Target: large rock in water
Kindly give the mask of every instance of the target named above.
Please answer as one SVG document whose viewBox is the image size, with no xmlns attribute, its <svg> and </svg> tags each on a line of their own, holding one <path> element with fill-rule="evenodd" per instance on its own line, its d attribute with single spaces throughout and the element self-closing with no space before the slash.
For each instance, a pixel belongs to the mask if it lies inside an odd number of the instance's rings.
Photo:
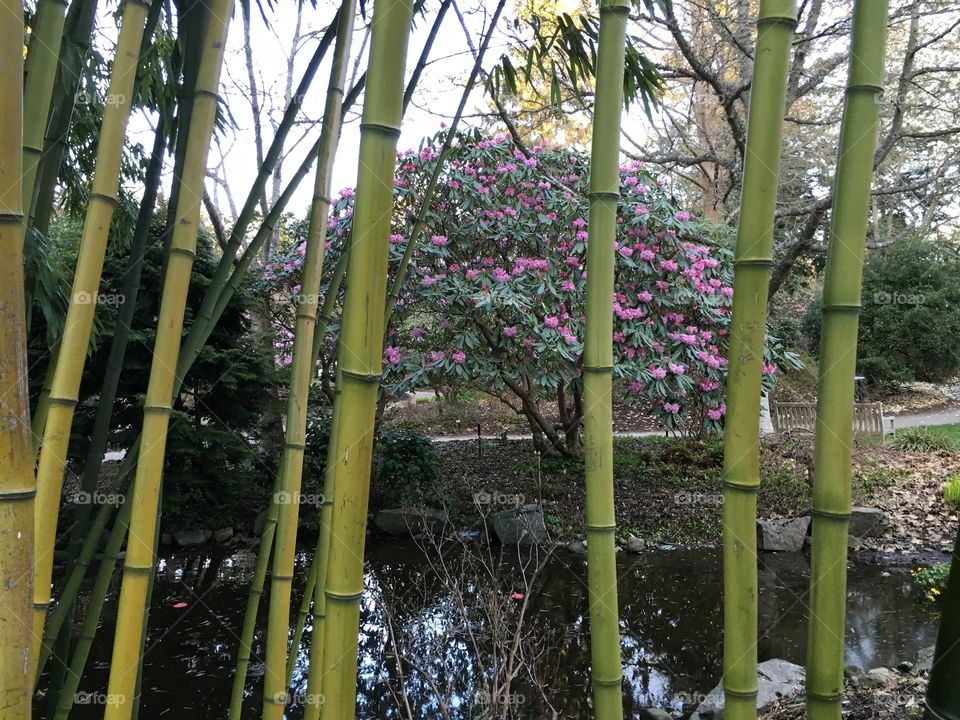
<svg viewBox="0 0 960 720">
<path fill-rule="evenodd" d="M 449 520 L 446 511 L 427 508 L 401 508 L 399 509 L 385 509 L 380 511 L 375 515 L 374 520 L 376 527 L 385 533 L 396 536 L 411 536 L 426 533 L 442 533 Z"/>
<path fill-rule="evenodd" d="M 770 708 L 777 700 L 794 698 L 804 693 L 805 671 L 803 667 L 781 659 L 772 659 L 759 664 L 758 669 L 758 683 L 757 712 L 762 712 Z M 690 720 L 719 720 L 723 717 L 724 699 L 722 682 L 709 693 L 690 718 Z"/>
<path fill-rule="evenodd" d="M 798 551 L 802 549 L 810 522 L 810 516 L 805 516 L 792 519 L 772 520 L 757 520 L 757 542 L 758 550 L 769 551 Z"/>
<path fill-rule="evenodd" d="M 180 547 L 185 547 L 202 545 L 209 541 L 212 535 L 211 531 L 204 529 L 189 529 L 176 532 L 173 536 L 174 543 Z"/>
<path fill-rule="evenodd" d="M 527 504 L 517 508 L 512 508 L 495 513 L 492 517 L 493 530 L 502 544 L 521 544 L 528 545 L 545 543 L 547 539 L 547 533 L 543 514 L 539 504 Z"/>
<path fill-rule="evenodd" d="M 852 507 L 849 525 L 849 535 L 857 539 L 882 535 L 889 526 L 889 522 L 884 511 L 878 508 L 862 507 Z"/>
</svg>

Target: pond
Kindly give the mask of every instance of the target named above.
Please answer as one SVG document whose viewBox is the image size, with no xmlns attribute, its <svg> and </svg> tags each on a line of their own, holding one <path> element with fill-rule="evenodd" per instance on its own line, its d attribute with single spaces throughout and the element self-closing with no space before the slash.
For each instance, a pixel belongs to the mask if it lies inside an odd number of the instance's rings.
<svg viewBox="0 0 960 720">
<path fill-rule="evenodd" d="M 369 546 L 360 638 L 359 718 L 442 718 L 439 697 L 451 719 L 480 718 L 489 698 L 481 680 L 509 665 L 511 640 L 519 636 L 513 661 L 518 676 L 502 700 L 512 703 L 511 718 L 581 718 L 589 715 L 586 559 L 562 549 L 546 558 L 489 548 L 465 554 L 462 547 L 426 554 L 412 542 L 377 542 Z M 642 554 L 619 554 L 621 630 L 628 718 L 647 706 L 688 712 L 720 679 L 722 656 L 722 576 L 719 550 L 654 549 Z M 246 551 L 165 554 L 157 577 L 145 659 L 142 720 L 223 717 L 230 693 L 234 656 L 254 555 Z M 915 659 L 918 650 L 935 643 L 935 617 L 918 605 L 907 569 L 850 563 L 846 663 L 867 669 Z M 760 562 L 760 661 L 777 657 L 803 664 L 806 644 L 809 561 L 802 553 L 764 554 Z M 94 694 L 106 689 L 118 582 L 112 592 L 80 691 Z M 259 718 L 263 638 L 257 635 L 244 718 Z M 305 693 L 308 636 L 294 672 L 294 697 Z M 77 706 L 73 718 L 102 717 L 103 707 Z M 298 555 L 298 577 L 306 576 L 306 553 Z M 293 706 L 288 717 L 301 718 L 300 707 Z M 474 559 L 487 553 L 487 563 Z"/>
</svg>

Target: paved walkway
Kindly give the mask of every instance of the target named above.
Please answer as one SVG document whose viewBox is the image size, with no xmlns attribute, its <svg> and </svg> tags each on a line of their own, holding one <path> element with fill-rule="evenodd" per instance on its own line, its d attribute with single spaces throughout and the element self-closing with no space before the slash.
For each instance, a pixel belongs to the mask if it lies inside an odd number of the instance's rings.
<svg viewBox="0 0 960 720">
<path fill-rule="evenodd" d="M 894 428 L 906 428 L 924 426 L 934 426 L 960 423 L 960 407 L 951 407 L 935 411 L 904 415 L 894 416 L 890 416 L 894 421 Z M 884 419 L 889 422 L 889 417 Z"/>
</svg>

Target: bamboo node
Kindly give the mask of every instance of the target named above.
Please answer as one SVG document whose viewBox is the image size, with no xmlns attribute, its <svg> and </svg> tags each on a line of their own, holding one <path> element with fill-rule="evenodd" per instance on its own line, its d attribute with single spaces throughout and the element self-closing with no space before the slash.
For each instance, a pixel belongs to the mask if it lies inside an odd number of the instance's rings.
<svg viewBox="0 0 960 720">
<path fill-rule="evenodd" d="M 759 492 L 760 488 L 759 484 L 747 484 L 732 482 L 734 481 L 723 480 L 722 483 L 723 488 L 741 492 L 755 494 Z"/>
<path fill-rule="evenodd" d="M 35 488 L 23 491 L 4 492 L 0 493 L 0 500 L 8 502 L 14 502 L 33 499 L 36 496 L 37 492 Z"/>
<path fill-rule="evenodd" d="M 302 443 L 289 442 L 285 442 L 283 447 L 291 449 L 303 451 L 306 449 L 306 445 Z"/>
<path fill-rule="evenodd" d="M 592 532 L 612 533 L 616 531 L 617 527 L 617 524 L 601 525 L 584 523 L 584 527 L 587 531 Z"/>
<path fill-rule="evenodd" d="M 186 256 L 192 261 L 196 258 L 196 254 L 194 250 L 188 248 L 178 247 L 173 246 L 169 248 L 169 254 L 178 254 Z"/>
<path fill-rule="evenodd" d="M 362 122 L 360 126 L 361 132 L 367 131 L 367 130 L 394 138 L 399 138 L 400 134 L 400 128 L 398 127 L 385 124 L 368 122 Z"/>
<path fill-rule="evenodd" d="M 766 269 L 772 268 L 774 263 L 772 258 L 742 258 L 734 260 L 734 268 L 746 267 L 744 268 L 754 267 Z"/>
<path fill-rule="evenodd" d="M 807 695 L 808 699 L 830 703 L 834 703 L 842 700 L 842 692 L 838 693 L 822 693 L 807 689 Z"/>
<path fill-rule="evenodd" d="M 748 699 L 754 699 L 758 696 L 758 691 L 755 687 L 753 690 L 735 690 L 724 685 L 724 691 L 725 695 L 737 698 Z"/>
<path fill-rule="evenodd" d="M 596 677 L 592 678 L 592 684 L 595 686 L 605 687 L 620 686 L 623 680 L 623 676 L 622 674 L 615 679 L 601 679 Z"/>
<path fill-rule="evenodd" d="M 74 408 L 78 402 L 77 398 L 61 397 L 56 397 L 50 396 L 48 401 L 50 405 L 58 405 L 70 408 Z"/>
<path fill-rule="evenodd" d="M 832 311 L 843 312 L 848 312 L 859 313 L 862 306 L 858 303 L 833 303 L 829 304 L 824 304 L 820 312 L 824 313 Z"/>
<path fill-rule="evenodd" d="M 172 411 L 169 406 L 153 405 L 145 405 L 143 409 L 145 414 L 157 414 L 169 416 Z"/>
<path fill-rule="evenodd" d="M 855 93 L 865 91 L 871 94 L 884 94 L 884 87 L 880 85 L 865 83 L 860 83 L 856 84 L 847 85 L 845 92 L 847 95 Z"/>
<path fill-rule="evenodd" d="M 91 192 L 88 196 L 90 200 L 98 199 L 114 208 L 117 206 L 118 201 L 115 196 L 111 196 L 101 193 Z M 128 0 L 128 2 L 137 2 L 140 0 Z"/>
<path fill-rule="evenodd" d="M 792 31 L 796 29 L 798 22 L 796 16 L 788 15 L 772 15 L 770 16 L 762 17 L 758 20 L 757 25 L 758 29 L 766 25 L 785 25 Z"/>
<path fill-rule="evenodd" d="M 365 373 L 360 373 L 344 369 L 340 370 L 342 376 L 365 383 L 374 384 L 379 382 L 381 378 L 381 374 Z"/>
<path fill-rule="evenodd" d="M 6 222 L 20 224 L 24 218 L 24 214 L 21 212 L 10 212 L 6 213 L 0 213 L 0 222 Z"/>
<path fill-rule="evenodd" d="M 362 592 L 350 593 L 343 593 L 325 589 L 324 592 L 325 597 L 329 600 L 344 602 L 352 602 L 359 601 L 362 596 Z"/>
<path fill-rule="evenodd" d="M 194 91 L 194 98 L 202 97 L 206 97 L 213 98 L 218 104 L 220 100 L 219 95 L 215 92 L 205 89 L 198 89 Z"/>
<path fill-rule="evenodd" d="M 826 519 L 830 519 L 848 521 L 853 513 L 849 512 L 837 512 L 814 508 L 811 508 L 811 514 L 815 517 L 820 517 Z"/>
<path fill-rule="evenodd" d="M 587 196 L 589 200 L 610 200 L 619 201 L 621 196 L 619 192 L 615 191 L 590 191 Z"/>
<path fill-rule="evenodd" d="M 137 566 L 125 564 L 123 570 L 124 574 L 129 573 L 135 575 L 147 575 L 151 574 L 153 570 L 153 566 Z"/>
</svg>

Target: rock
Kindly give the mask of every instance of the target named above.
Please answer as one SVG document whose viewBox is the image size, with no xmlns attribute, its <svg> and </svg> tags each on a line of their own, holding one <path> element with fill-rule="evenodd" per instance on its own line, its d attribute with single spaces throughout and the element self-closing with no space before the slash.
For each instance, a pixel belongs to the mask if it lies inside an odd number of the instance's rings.
<svg viewBox="0 0 960 720">
<path fill-rule="evenodd" d="M 854 665 L 847 665 L 844 669 L 844 678 L 851 679 L 859 677 L 863 674 L 863 670 L 859 667 Z"/>
<path fill-rule="evenodd" d="M 578 541 L 574 542 L 571 542 L 566 545 L 567 549 L 571 552 L 575 554 L 585 554 L 587 551 L 586 543 L 582 541 Z"/>
<path fill-rule="evenodd" d="M 216 544 L 221 545 L 226 543 L 234 537 L 234 529 L 231 527 L 225 527 L 215 531 L 213 535 L 213 539 Z"/>
<path fill-rule="evenodd" d="M 792 519 L 774 520 L 757 520 L 757 542 L 759 550 L 768 551 L 798 551 L 802 549 L 810 522 L 810 517 L 805 516 Z"/>
<path fill-rule="evenodd" d="M 627 551 L 635 553 L 640 553 L 644 551 L 646 546 L 646 541 L 631 534 L 628 538 L 627 543 Z"/>
<path fill-rule="evenodd" d="M 261 511 L 257 516 L 254 521 L 253 528 L 254 535 L 258 537 L 262 536 L 265 527 L 267 515 L 267 511 Z"/>
<path fill-rule="evenodd" d="M 802 694 L 804 689 L 805 672 L 803 667 L 780 659 L 772 659 L 759 664 L 758 669 L 758 685 L 757 708 L 760 713 L 770 708 L 777 700 L 794 698 Z M 714 688 L 697 708 L 689 720 L 719 720 L 723 717 L 724 697 L 722 683 Z"/>
<path fill-rule="evenodd" d="M 863 542 L 860 538 L 853 535 L 848 535 L 848 549 L 855 552 L 861 550 L 863 546 Z"/>
<path fill-rule="evenodd" d="M 492 523 L 494 531 L 502 544 L 508 545 L 515 544 L 522 544 L 527 545 L 544 543 L 547 539 L 547 533 L 543 514 L 539 504 L 526 504 L 519 508 L 505 510 L 495 513 L 492 517 Z"/>
<path fill-rule="evenodd" d="M 931 670 L 935 651 L 935 646 L 932 645 L 922 649 L 917 654 L 916 670 L 919 672 L 925 671 L 929 672 Z"/>
<path fill-rule="evenodd" d="M 209 530 L 198 528 L 178 531 L 173 536 L 175 544 L 180 547 L 186 547 L 203 545 L 211 538 L 212 534 Z"/>
<path fill-rule="evenodd" d="M 673 717 L 666 711 L 656 708 L 646 708 L 640 710 L 640 716 L 641 720 L 673 720 Z"/>
<path fill-rule="evenodd" d="M 897 670 L 902 673 L 909 673 L 914 667 L 914 663 L 907 661 L 901 661 L 897 666 Z"/>
<path fill-rule="evenodd" d="M 444 511 L 427 508 L 401 508 L 399 509 L 385 509 L 378 512 L 374 519 L 375 526 L 385 533 L 399 537 L 417 535 L 425 532 L 436 533 L 441 533 L 449 521 L 448 514 Z"/>
<path fill-rule="evenodd" d="M 883 535 L 890 523 L 882 509 L 857 506 L 852 508 L 848 531 L 850 535 L 856 538 L 865 538 Z"/>
<path fill-rule="evenodd" d="M 881 667 L 869 670 L 861 679 L 861 684 L 863 687 L 870 688 L 882 687 L 891 685 L 897 681 L 898 677 L 894 671 L 888 668 Z"/>
</svg>

